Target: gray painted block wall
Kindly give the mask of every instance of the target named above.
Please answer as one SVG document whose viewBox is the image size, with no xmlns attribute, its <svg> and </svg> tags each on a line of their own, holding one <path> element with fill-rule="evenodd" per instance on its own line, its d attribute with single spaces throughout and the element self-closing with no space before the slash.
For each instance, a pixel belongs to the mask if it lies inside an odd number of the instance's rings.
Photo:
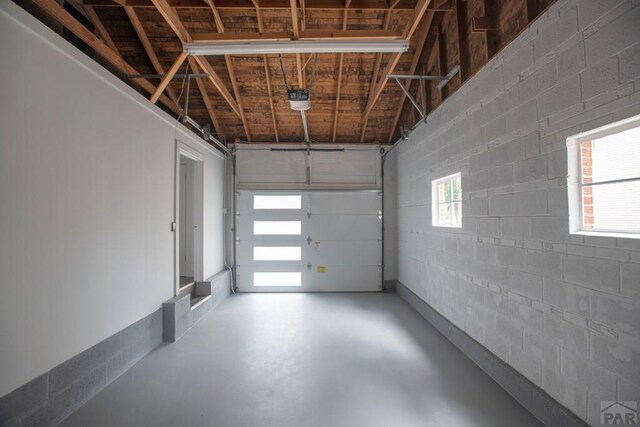
<svg viewBox="0 0 640 427">
<path fill-rule="evenodd" d="M 55 426 L 125 372 L 163 342 L 164 321 L 162 307 L 147 316 L 79 354 L 71 358 L 26 384 L 0 398 L 0 427 Z M 224 270 L 201 284 L 212 297 L 194 310 L 189 309 L 189 297 L 185 298 L 187 305 L 180 326 L 182 334 L 230 295 L 230 271 Z"/>
<path fill-rule="evenodd" d="M 503 51 L 428 117 L 428 123 L 419 128 L 393 152 L 397 163 L 398 255 L 398 279 L 437 311 L 591 425 L 599 423 L 600 401 L 640 400 L 640 240 L 569 235 L 566 184 L 566 137 L 640 114 L 640 1 L 559 0 Z M 463 174 L 463 229 L 444 229 L 431 227 L 431 180 L 459 171 Z"/>
<path fill-rule="evenodd" d="M 162 343 L 162 313 L 159 309 L 117 333 L 59 365 L 0 399 L 0 426 L 5 427 L 52 426 L 56 425 L 127 370 L 151 351 Z"/>
</svg>

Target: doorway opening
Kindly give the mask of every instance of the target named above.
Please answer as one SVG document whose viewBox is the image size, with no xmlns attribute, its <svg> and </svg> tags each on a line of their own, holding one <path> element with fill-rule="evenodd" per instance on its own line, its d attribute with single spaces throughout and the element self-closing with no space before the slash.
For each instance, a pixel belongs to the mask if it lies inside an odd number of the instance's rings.
<svg viewBox="0 0 640 427">
<path fill-rule="evenodd" d="M 179 289 L 182 289 L 193 284 L 198 278 L 196 277 L 198 268 L 197 257 L 198 252 L 196 243 L 197 241 L 198 222 L 196 213 L 198 209 L 197 175 L 199 162 L 181 153 L 179 157 L 178 174 L 178 235 L 179 239 L 178 246 L 178 255 Z"/>
</svg>

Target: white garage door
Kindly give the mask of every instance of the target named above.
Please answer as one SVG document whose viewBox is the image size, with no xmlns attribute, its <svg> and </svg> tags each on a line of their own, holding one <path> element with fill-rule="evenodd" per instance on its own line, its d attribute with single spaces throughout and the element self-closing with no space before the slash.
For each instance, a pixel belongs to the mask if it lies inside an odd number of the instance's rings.
<svg viewBox="0 0 640 427">
<path fill-rule="evenodd" d="M 237 285 L 240 292 L 311 292 L 334 291 L 377 291 L 381 289 L 381 197 L 377 191 L 363 191 L 263 192 L 242 190 L 237 193 L 238 216 L 236 226 Z"/>
</svg>

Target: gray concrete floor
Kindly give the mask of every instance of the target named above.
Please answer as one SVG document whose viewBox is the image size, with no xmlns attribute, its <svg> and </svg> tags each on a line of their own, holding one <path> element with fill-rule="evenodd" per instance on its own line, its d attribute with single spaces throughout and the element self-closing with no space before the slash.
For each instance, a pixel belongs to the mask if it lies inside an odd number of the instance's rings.
<svg viewBox="0 0 640 427">
<path fill-rule="evenodd" d="M 539 425 L 531 415 L 395 294 L 244 294 L 232 296 L 211 312 L 177 343 L 159 347 L 64 421 L 63 426 L 243 426 L 348 427 L 473 426 L 522 426 Z"/>
</svg>

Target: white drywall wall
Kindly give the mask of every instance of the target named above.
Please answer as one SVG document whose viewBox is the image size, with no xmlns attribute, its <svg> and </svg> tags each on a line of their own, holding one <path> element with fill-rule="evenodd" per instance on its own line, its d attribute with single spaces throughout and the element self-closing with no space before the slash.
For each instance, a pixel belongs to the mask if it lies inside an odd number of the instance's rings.
<svg viewBox="0 0 640 427">
<path fill-rule="evenodd" d="M 10 1 L 0 0 L 0 178 L 0 397 L 159 308 L 162 302 L 174 296 L 174 238 L 169 225 L 174 219 L 174 175 L 177 139 L 204 155 L 204 277 L 209 277 L 223 269 L 223 159 L 145 99 Z"/>
<path fill-rule="evenodd" d="M 431 306 L 578 415 L 599 426 L 600 401 L 640 401 L 640 239 L 569 235 L 566 184 L 566 137 L 640 114 L 640 4 L 636 1 L 558 0 L 555 4 L 428 117 L 427 121 L 397 148 L 399 256 L 399 280 Z M 463 200 L 462 230 L 431 227 L 431 180 L 462 171 Z"/>
</svg>

